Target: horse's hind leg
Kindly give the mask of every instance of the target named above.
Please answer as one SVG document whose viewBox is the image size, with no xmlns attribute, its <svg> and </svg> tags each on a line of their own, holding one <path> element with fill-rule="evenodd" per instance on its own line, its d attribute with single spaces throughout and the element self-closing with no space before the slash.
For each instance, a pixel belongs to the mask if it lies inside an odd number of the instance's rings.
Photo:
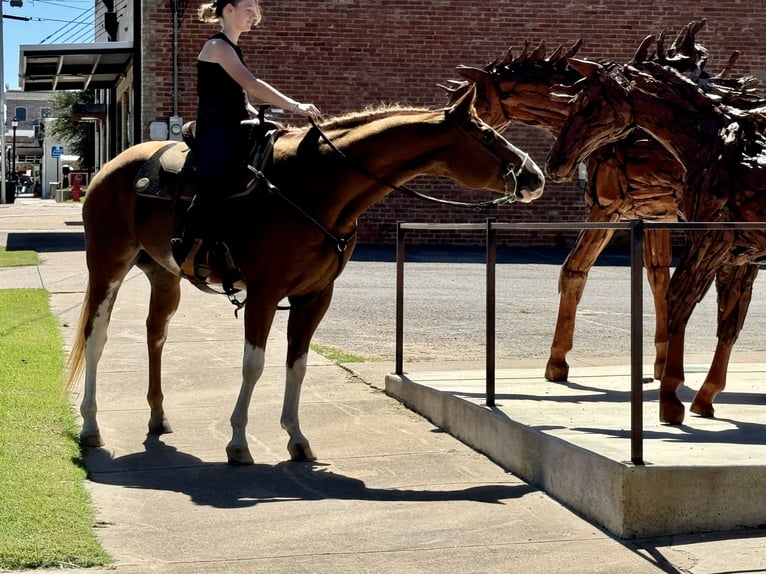
<svg viewBox="0 0 766 574">
<path fill-rule="evenodd" d="M 660 421 L 672 424 L 682 424 L 686 410 L 677 395 L 677 390 L 684 381 L 684 342 L 687 323 L 697 303 L 701 301 L 714 279 L 718 268 L 727 260 L 731 243 L 731 233 L 711 231 L 701 235 L 695 235 L 685 249 L 678 266 L 674 272 L 669 284 L 667 301 L 668 307 L 668 336 L 667 357 L 661 380 L 660 391 Z"/>
<path fill-rule="evenodd" d="M 704 417 L 714 417 L 713 400 L 725 388 L 729 361 L 733 347 L 743 326 L 752 295 L 753 284 L 759 269 L 759 265 L 744 265 L 738 266 L 724 265 L 717 271 L 716 284 L 718 292 L 718 342 L 712 363 L 702 386 L 696 395 L 690 408 L 691 412 Z"/>
<path fill-rule="evenodd" d="M 150 408 L 150 417 L 148 427 L 148 434 L 160 434 L 171 433 L 172 429 L 166 418 L 163 407 L 163 398 L 161 376 L 162 352 L 166 341 L 169 322 L 177 310 L 180 299 L 180 277 L 171 273 L 149 258 L 145 256 L 137 263 L 149 279 L 151 286 L 151 294 L 149 310 L 146 322 L 149 366 L 149 382 L 147 398 Z"/>
<path fill-rule="evenodd" d="M 84 447 L 98 447 L 104 444 L 97 421 L 96 385 L 98 364 L 107 340 L 107 331 L 115 300 L 123 280 L 132 263 L 123 264 L 111 271 L 98 270 L 95 265 L 89 265 L 89 283 L 80 327 L 85 347 L 85 380 L 80 412 L 83 419 L 83 425 L 79 439 L 80 445 Z"/>
</svg>

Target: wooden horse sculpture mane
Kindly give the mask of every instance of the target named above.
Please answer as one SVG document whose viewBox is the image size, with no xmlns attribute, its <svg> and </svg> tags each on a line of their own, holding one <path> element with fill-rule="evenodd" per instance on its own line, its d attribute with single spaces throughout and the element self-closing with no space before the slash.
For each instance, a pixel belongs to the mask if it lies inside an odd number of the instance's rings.
<svg viewBox="0 0 766 574">
<path fill-rule="evenodd" d="M 293 459 L 313 459 L 312 449 L 300 429 L 298 411 L 301 387 L 305 373 L 310 340 L 330 304 L 334 282 L 353 252 L 357 219 L 367 208 L 405 182 L 421 174 L 442 175 L 466 186 L 531 201 L 543 193 L 544 177 L 538 165 L 478 118 L 473 108 L 474 92 L 446 110 L 402 109 L 366 112 L 326 123 L 323 130 L 333 147 L 322 138 L 317 128 L 288 130 L 275 144 L 272 164 L 265 169 L 267 178 L 284 197 L 263 192 L 236 199 L 230 211 L 241 215 L 230 225 L 236 229 L 240 269 L 249 295 L 244 310 L 245 344 L 241 390 L 231 418 L 232 438 L 226 449 L 229 463 L 252 464 L 246 438 L 246 427 L 252 391 L 264 368 L 264 350 L 278 303 L 286 297 L 291 303 L 287 329 L 288 343 L 286 385 L 281 423 L 289 435 L 288 451 Z M 180 301 L 180 276 L 170 250 L 176 208 L 172 202 L 138 197 L 131 185 L 143 164 L 166 142 L 146 142 L 130 148 L 106 164 L 91 183 L 83 213 L 89 281 L 78 330 L 70 358 L 70 382 L 85 367 L 85 383 L 81 411 L 84 421 L 79 441 L 86 447 L 104 444 L 96 419 L 95 395 L 98 363 L 105 343 L 109 318 L 121 283 L 134 264 L 142 268 L 152 285 L 147 327 L 149 358 L 149 432 L 155 435 L 172 431 L 164 413 L 160 366 L 168 324 Z"/>
<path fill-rule="evenodd" d="M 654 221 L 677 221 L 677 206 L 683 190 L 683 170 L 671 154 L 644 131 L 636 129 L 624 139 L 597 149 L 587 159 L 588 185 L 585 196 L 590 222 L 616 222 L 640 219 Z M 472 84 L 476 84 L 477 94 L 476 108 L 483 119 L 499 130 L 513 122 L 540 127 L 556 138 L 571 109 L 565 100 L 555 97 L 556 86 L 576 84 L 583 76 L 567 62 L 578 53 L 581 41 L 567 49 L 560 47 L 547 57 L 543 41 L 533 50 L 527 42 L 517 57 L 510 51 L 484 68 L 459 67 L 459 72 L 467 81 L 453 90 L 453 97 L 457 97 Z M 613 236 L 614 230 L 587 229 L 582 231 L 562 267 L 559 279 L 560 300 L 556 325 L 544 376 L 551 381 L 566 381 L 570 372 L 566 357 L 573 346 L 576 313 L 590 270 Z M 660 379 L 664 365 L 667 342 L 666 294 L 670 277 L 671 252 L 670 231 L 653 229 L 645 234 L 644 261 L 655 307 L 655 346 L 654 377 Z M 692 22 L 683 28 L 667 51 L 661 44 L 656 56 L 662 64 L 684 71 L 703 66 L 706 53 L 695 41 L 695 35 L 705 26 L 705 20 Z"/>
<path fill-rule="evenodd" d="M 679 212 L 689 221 L 764 221 L 766 217 L 766 140 L 763 136 L 763 101 L 754 90 L 752 78 L 744 78 L 738 81 L 705 87 L 645 57 L 647 45 L 659 39 L 649 36 L 630 65 L 607 68 L 599 64 L 571 59 L 569 63 L 588 79 L 570 90 L 572 111 L 549 156 L 548 173 L 559 181 L 573 176 L 577 163 L 605 145 L 625 138 L 633 127 L 640 126 L 665 147 L 685 168 L 684 190 Z M 667 358 L 661 379 L 660 402 L 660 420 L 679 425 L 684 419 L 684 407 L 677 396 L 677 390 L 684 380 L 683 351 L 685 328 L 694 308 L 715 279 L 717 284 L 719 318 L 718 343 L 710 370 L 691 407 L 692 412 L 705 416 L 714 416 L 713 399 L 724 389 L 731 350 L 744 321 L 759 263 L 766 259 L 766 235 L 763 231 L 725 230 L 690 234 L 689 244 L 670 282 L 668 293 L 668 338 Z M 727 102 L 751 109 L 743 109 L 727 106 Z"/>
</svg>

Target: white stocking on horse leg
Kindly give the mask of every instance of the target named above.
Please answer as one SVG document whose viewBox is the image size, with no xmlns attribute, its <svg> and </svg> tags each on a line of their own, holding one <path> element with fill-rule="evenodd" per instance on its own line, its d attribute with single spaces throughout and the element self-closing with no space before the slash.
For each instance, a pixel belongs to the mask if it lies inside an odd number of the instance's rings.
<svg viewBox="0 0 766 574">
<path fill-rule="evenodd" d="M 228 463 L 238 465 L 248 465 L 254 462 L 248 447 L 246 435 L 246 428 L 248 420 L 248 412 L 254 386 L 263 373 L 265 358 L 264 349 L 254 347 L 246 342 L 243 361 L 243 377 L 242 384 L 235 408 L 231 416 L 232 438 L 226 448 Z"/>
<path fill-rule="evenodd" d="M 309 442 L 301 432 L 298 412 L 302 385 L 306 372 L 308 355 L 304 354 L 292 366 L 287 368 L 285 392 L 281 420 L 281 425 L 289 435 L 288 450 L 293 461 L 312 461 L 317 459 L 312 452 Z"/>
<path fill-rule="evenodd" d="M 101 436 L 97 421 L 96 385 L 97 381 L 97 369 L 107 338 L 107 329 L 110 315 L 109 306 L 113 297 L 111 293 L 99 307 L 93 321 L 91 332 L 86 342 L 86 361 L 85 380 L 83 398 L 79 409 L 83 419 L 83 425 L 80 435 L 80 445 L 86 447 L 102 447 L 104 443 Z"/>
</svg>

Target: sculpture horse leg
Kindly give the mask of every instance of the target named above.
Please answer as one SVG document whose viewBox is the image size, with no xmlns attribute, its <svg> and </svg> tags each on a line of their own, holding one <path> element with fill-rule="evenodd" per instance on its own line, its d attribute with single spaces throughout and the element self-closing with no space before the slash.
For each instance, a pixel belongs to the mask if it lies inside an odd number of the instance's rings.
<svg viewBox="0 0 766 574">
<path fill-rule="evenodd" d="M 315 460 L 309 443 L 300 430 L 298 412 L 302 382 L 305 376 L 310 342 L 314 332 L 329 306 L 332 294 L 332 285 L 319 295 L 308 301 L 293 301 L 288 322 L 288 343 L 285 393 L 281 418 L 281 425 L 289 434 L 288 450 L 292 460 Z M 255 384 L 263 373 L 266 341 L 276 308 L 276 303 L 264 305 L 265 299 L 254 293 L 249 293 L 245 313 L 245 344 L 242 385 L 235 408 L 231 416 L 232 438 L 226 448 L 229 464 L 253 464 L 253 459 L 247 444 L 246 433 L 249 406 Z"/>
<path fill-rule="evenodd" d="M 161 364 L 163 348 L 166 341 L 169 322 L 177 310 L 180 299 L 180 277 L 170 272 L 152 260 L 139 260 L 138 265 L 149 279 L 151 286 L 151 295 L 148 315 L 146 323 L 149 366 L 149 382 L 147 398 L 150 408 L 150 416 L 148 427 L 148 434 L 163 434 L 173 432 L 165 416 L 163 405 L 163 397 L 161 381 Z"/>
<path fill-rule="evenodd" d="M 670 273 L 669 269 L 672 261 L 670 230 L 664 229 L 654 229 L 646 232 L 643 253 L 644 265 L 647 272 L 647 277 L 653 297 L 655 312 L 655 332 L 654 341 L 655 347 L 654 378 L 659 380 L 662 375 L 666 359 L 668 338 L 667 323 L 667 292 L 670 279 Z"/>
<path fill-rule="evenodd" d="M 718 294 L 718 342 L 712 363 L 704 382 L 694 399 L 690 411 L 704 417 L 714 417 L 714 408 L 712 404 L 715 398 L 725 387 L 729 361 L 732 349 L 742 328 L 751 299 L 753 286 L 760 266 L 752 264 L 736 265 L 724 265 L 717 271 L 716 282 Z"/>
<path fill-rule="evenodd" d="M 678 267 L 671 278 L 668 290 L 668 339 L 667 358 L 660 385 L 660 421 L 672 424 L 682 424 L 684 417 L 684 407 L 677 396 L 677 390 L 684 381 L 684 341 L 686 325 L 697 303 L 701 301 L 713 281 L 717 270 L 728 257 L 732 239 L 731 234 L 726 232 L 709 231 L 695 234 L 683 254 Z"/>
<path fill-rule="evenodd" d="M 613 235 L 613 230 L 585 229 L 580 234 L 575 245 L 567 257 L 560 271 L 559 282 L 560 302 L 554 335 L 545 371 L 545 379 L 554 382 L 562 382 L 568 380 L 569 366 L 566 360 L 566 355 L 572 349 L 577 307 L 581 299 L 589 271 Z M 596 217 L 592 210 L 589 221 L 603 221 Z"/>
</svg>

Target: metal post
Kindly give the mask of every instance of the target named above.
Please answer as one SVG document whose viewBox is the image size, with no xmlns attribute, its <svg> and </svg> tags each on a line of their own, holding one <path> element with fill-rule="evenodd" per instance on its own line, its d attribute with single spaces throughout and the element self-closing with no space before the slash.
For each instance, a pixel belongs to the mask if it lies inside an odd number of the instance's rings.
<svg viewBox="0 0 766 574">
<path fill-rule="evenodd" d="M 643 221 L 637 220 L 632 222 L 630 227 L 631 245 L 631 461 L 637 465 L 643 465 L 643 360 L 642 346 L 643 342 L 643 237 L 644 228 Z"/>
<path fill-rule="evenodd" d="M 404 241 L 404 230 L 402 227 L 401 222 L 397 222 L 397 237 L 396 276 L 396 316 L 395 369 L 395 373 L 400 376 L 403 375 L 403 332 L 404 310 L 404 260 L 405 256 Z"/>
<path fill-rule="evenodd" d="M 486 339 L 486 406 L 495 407 L 495 386 L 496 380 L 495 376 L 496 334 L 496 238 L 497 232 L 494 226 L 495 218 L 487 218 L 486 223 Z"/>
<path fill-rule="evenodd" d="M 3 34 L 3 22 L 2 3 L 0 0 L 0 149 L 3 155 L 3 159 L 0 163 L 0 203 L 6 204 L 6 160 L 5 156 L 8 152 L 5 148 L 5 114 L 6 100 L 4 74 Z"/>
<path fill-rule="evenodd" d="M 16 135 L 18 124 L 18 119 L 14 116 L 11 123 L 12 127 L 12 146 L 11 163 L 10 167 L 11 171 L 11 180 L 13 184 L 13 188 L 10 192 L 15 194 L 17 181 L 17 171 L 16 167 L 17 163 L 16 154 Z"/>
</svg>

